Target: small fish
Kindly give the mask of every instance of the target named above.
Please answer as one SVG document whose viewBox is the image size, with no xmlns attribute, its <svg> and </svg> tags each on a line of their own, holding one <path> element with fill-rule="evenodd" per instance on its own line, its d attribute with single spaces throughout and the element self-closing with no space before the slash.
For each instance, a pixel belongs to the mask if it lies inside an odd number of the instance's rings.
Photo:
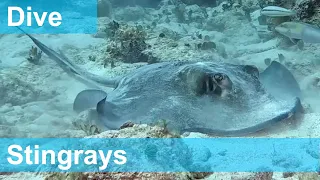
<svg viewBox="0 0 320 180">
<path fill-rule="evenodd" d="M 306 23 L 296 22 L 284 22 L 276 27 L 275 30 L 281 34 L 291 39 L 292 42 L 296 42 L 293 40 L 301 40 L 305 43 L 320 43 L 320 29 L 317 27 Z"/>
<path fill-rule="evenodd" d="M 297 22 L 285 22 L 275 27 L 275 30 L 279 33 L 291 39 L 297 39 L 301 40 L 302 38 L 302 33 L 303 29 L 305 26 L 304 24 Z"/>
<path fill-rule="evenodd" d="M 292 16 L 296 15 L 296 12 L 281 7 L 275 6 L 268 6 L 266 7 L 261 10 L 261 14 L 265 16 L 273 17 L 277 17 Z"/>
</svg>

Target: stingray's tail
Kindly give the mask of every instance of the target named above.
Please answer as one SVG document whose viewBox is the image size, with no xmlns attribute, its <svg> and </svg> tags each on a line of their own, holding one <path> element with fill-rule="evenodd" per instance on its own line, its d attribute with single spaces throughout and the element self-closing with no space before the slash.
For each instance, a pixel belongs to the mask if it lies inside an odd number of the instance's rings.
<svg viewBox="0 0 320 180">
<path fill-rule="evenodd" d="M 84 70 L 79 67 L 74 63 L 71 61 L 60 51 L 60 54 L 56 52 L 42 43 L 38 40 L 20 28 L 18 26 L 17 28 L 28 36 L 41 50 L 53 60 L 66 72 L 70 75 L 72 74 L 78 78 L 83 79 L 81 80 L 86 82 L 85 83 L 90 85 L 91 87 L 93 83 L 93 82 L 106 86 L 111 87 L 113 88 L 117 86 L 118 80 L 118 78 L 113 79 L 109 79 L 105 78 L 99 76 L 88 72 Z"/>
</svg>

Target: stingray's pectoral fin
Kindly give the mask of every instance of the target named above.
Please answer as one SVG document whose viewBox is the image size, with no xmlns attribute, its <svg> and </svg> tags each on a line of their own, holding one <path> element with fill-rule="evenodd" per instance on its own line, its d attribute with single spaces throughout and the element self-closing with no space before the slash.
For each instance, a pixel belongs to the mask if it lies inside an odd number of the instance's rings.
<svg viewBox="0 0 320 180">
<path fill-rule="evenodd" d="M 120 128 L 125 122 L 120 119 L 115 113 L 116 105 L 115 105 L 110 102 L 108 102 L 106 96 L 105 98 L 98 102 L 96 106 L 96 110 L 98 114 L 98 118 L 99 122 L 96 123 L 99 124 L 107 128 L 108 129 L 113 130 L 120 129 Z"/>
<path fill-rule="evenodd" d="M 73 104 L 73 110 L 78 113 L 91 108 L 95 108 L 98 103 L 107 96 L 107 93 L 101 90 L 91 89 L 87 90 L 85 90 L 80 92 L 76 97 Z"/>
<path fill-rule="evenodd" d="M 290 71 L 284 66 L 280 63 L 276 61 L 273 61 L 269 67 L 263 72 L 262 72 L 260 76 L 260 80 L 267 92 L 271 94 L 271 95 L 281 99 L 289 98 L 293 99 L 294 98 L 301 98 L 301 91 L 299 85 L 294 77 Z"/>
</svg>

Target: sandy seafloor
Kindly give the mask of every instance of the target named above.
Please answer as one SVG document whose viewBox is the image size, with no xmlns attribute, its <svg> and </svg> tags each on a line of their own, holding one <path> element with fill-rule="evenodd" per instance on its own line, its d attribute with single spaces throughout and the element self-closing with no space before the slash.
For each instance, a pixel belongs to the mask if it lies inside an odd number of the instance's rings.
<svg viewBox="0 0 320 180">
<path fill-rule="evenodd" d="M 292 127 L 287 125 L 270 130 L 261 136 L 266 137 L 320 137 L 320 82 L 314 83 L 315 79 L 320 78 L 320 44 L 305 44 L 304 49 L 300 50 L 294 45 L 290 47 L 282 47 L 278 44 L 283 40 L 277 36 L 266 39 L 260 38 L 257 29 L 256 12 L 252 13 L 252 23 L 238 15 L 236 11 L 230 11 L 216 16 L 204 23 L 204 27 L 199 27 L 199 23 L 195 22 L 188 24 L 178 24 L 173 16 L 171 22 L 160 21 L 156 28 L 147 30 L 149 39 L 147 43 L 152 45 L 151 52 L 163 61 L 221 61 L 233 63 L 250 64 L 255 65 L 261 70 L 266 68 L 264 58 L 270 58 L 277 61 L 279 52 L 284 55 L 287 68 L 294 74 L 300 84 L 304 97 L 302 101 L 306 111 L 304 117 L 297 126 Z M 0 97 L 0 137 L 82 137 L 86 134 L 72 125 L 72 121 L 77 119 L 78 115 L 72 112 L 72 103 L 77 93 L 84 90 L 86 86 L 70 77 L 57 66 L 54 61 L 43 55 L 40 65 L 31 64 L 26 60 L 30 47 L 35 44 L 25 35 L 11 34 L 13 35 L 0 35 Z M 108 57 L 105 52 L 109 40 L 105 38 L 97 38 L 91 35 L 71 34 L 67 35 L 36 35 L 34 36 L 53 49 L 62 49 L 66 56 L 82 67 L 93 73 L 110 77 L 122 74 L 147 63 L 128 64 L 116 62 L 116 68 L 103 67 L 103 60 Z M 217 50 L 198 50 L 193 47 L 200 40 L 195 38 L 197 33 L 209 36 L 217 45 Z M 19 174 L 7 176 L 1 178 L 16 179 L 33 179 L 42 177 L 29 174 Z M 150 16 L 141 14 L 131 23 L 138 22 L 143 25 L 151 25 Z M 224 22 L 225 29 L 219 32 L 210 27 L 210 22 Z M 230 174 L 220 173 L 209 176 L 209 179 L 231 179 Z M 121 11 L 116 11 L 115 17 L 128 16 L 129 10 L 125 13 Z M 98 59 L 94 62 L 88 60 L 88 55 L 96 55 Z M 110 18 L 101 18 L 99 22 L 109 22 Z M 223 46 L 228 57 L 222 58 Z M 158 37 L 161 32 L 166 34 L 165 38 Z M 181 39 L 174 39 L 171 35 L 178 35 Z M 148 10 L 149 14 L 157 13 L 153 10 Z M 205 136 L 193 133 L 189 136 Z M 190 47 L 185 46 L 184 43 L 191 43 Z M 274 180 L 282 177 L 274 175 Z M 206 11 L 214 11 L 209 9 Z"/>
</svg>

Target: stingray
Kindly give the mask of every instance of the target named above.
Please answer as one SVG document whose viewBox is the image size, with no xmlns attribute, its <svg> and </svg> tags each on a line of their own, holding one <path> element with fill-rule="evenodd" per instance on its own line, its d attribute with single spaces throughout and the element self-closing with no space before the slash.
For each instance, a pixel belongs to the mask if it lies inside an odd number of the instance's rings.
<svg viewBox="0 0 320 180">
<path fill-rule="evenodd" d="M 302 112 L 301 100 L 301 92 L 298 84 L 291 72 L 279 62 L 273 61 L 262 73 L 253 65 L 241 65 L 226 63 L 204 62 L 163 62 L 142 66 L 122 76 L 111 79 L 95 75 L 84 70 L 68 59 L 60 50 L 59 54 L 45 45 L 32 36 L 26 33 L 39 48 L 69 74 L 85 82 L 91 88 L 81 91 L 76 97 L 73 104 L 74 111 L 78 113 L 93 108 L 97 116 L 96 122 L 102 130 L 117 130 L 124 124 L 129 122 L 153 125 L 161 120 L 165 120 L 168 130 L 178 133 L 191 132 L 197 132 L 211 135 L 226 136 L 239 136 L 246 135 L 270 128 L 280 122 Z M 107 93 L 104 89 L 109 86 L 114 89 Z"/>
</svg>

